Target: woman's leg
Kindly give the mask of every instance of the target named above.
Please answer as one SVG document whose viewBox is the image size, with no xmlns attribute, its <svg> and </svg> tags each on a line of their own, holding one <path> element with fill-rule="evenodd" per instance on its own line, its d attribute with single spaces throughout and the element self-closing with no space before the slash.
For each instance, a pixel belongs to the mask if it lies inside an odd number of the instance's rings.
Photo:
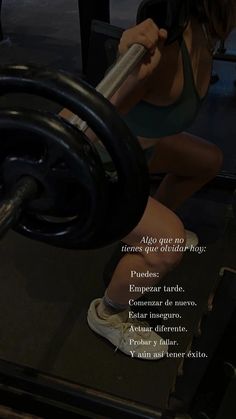
<svg viewBox="0 0 236 419">
<path fill-rule="evenodd" d="M 157 190 L 154 196 L 157 200 L 173 210 L 177 208 L 188 198 L 217 175 L 222 165 L 223 158 L 221 150 L 216 146 L 188 133 L 183 133 L 176 135 L 159 139 L 156 142 L 154 154 L 149 163 L 150 173 L 168 173 Z"/>
<path fill-rule="evenodd" d="M 170 244 L 180 239 L 184 248 L 185 231 L 181 222 L 174 213 L 150 197 L 147 206 L 143 216 L 136 228 L 126 237 L 122 241 L 128 245 L 142 248 L 135 254 L 124 254 L 117 266 L 114 272 L 110 283 L 103 299 L 97 299 L 92 302 L 88 311 L 88 323 L 92 330 L 104 337 L 123 352 L 131 356 L 146 359 L 157 360 L 165 356 L 168 349 L 166 341 L 159 336 L 153 328 L 146 323 L 136 319 L 135 314 L 131 311 L 127 310 L 130 299 L 136 300 L 144 294 L 138 290 L 131 293 L 130 286 L 142 288 L 156 285 L 164 275 L 176 266 L 180 261 L 182 257 L 182 253 L 174 252 L 160 252 L 159 249 L 152 249 L 150 245 L 142 243 L 143 237 L 149 237 L 158 241 L 162 238 L 169 239 Z M 139 273 L 156 273 L 156 277 L 150 275 L 149 277 L 131 277 L 131 271 L 135 271 Z M 156 243 L 152 246 L 160 248 L 159 244 Z M 147 312 L 144 319 L 148 319 L 148 313 Z M 155 294 L 155 300 L 159 296 Z M 147 246 L 150 252 L 147 252 Z"/>
</svg>

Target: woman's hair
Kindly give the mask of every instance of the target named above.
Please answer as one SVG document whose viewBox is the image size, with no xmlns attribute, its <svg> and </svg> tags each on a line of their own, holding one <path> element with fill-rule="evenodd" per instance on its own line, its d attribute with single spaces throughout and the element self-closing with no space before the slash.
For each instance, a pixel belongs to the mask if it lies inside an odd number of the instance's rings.
<svg viewBox="0 0 236 419">
<path fill-rule="evenodd" d="M 207 24 L 210 32 L 213 37 L 220 39 L 225 39 L 229 34 L 232 29 L 236 27 L 236 0 L 191 0 L 192 7 L 192 11 L 201 22 Z"/>
</svg>

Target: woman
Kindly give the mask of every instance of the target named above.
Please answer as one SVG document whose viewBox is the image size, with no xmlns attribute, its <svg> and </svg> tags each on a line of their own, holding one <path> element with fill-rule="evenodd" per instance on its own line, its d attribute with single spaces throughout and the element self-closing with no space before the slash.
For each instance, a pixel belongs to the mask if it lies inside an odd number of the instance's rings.
<svg viewBox="0 0 236 419">
<path fill-rule="evenodd" d="M 125 31 L 120 41 L 119 53 L 123 55 L 133 43 L 143 44 L 149 51 L 148 56 L 136 69 L 113 97 L 112 102 L 123 116 L 129 126 L 138 137 L 141 145 L 150 153 L 149 167 L 152 172 L 162 172 L 167 174 L 153 197 L 149 197 L 145 212 L 137 227 L 122 241 L 132 247 L 131 252 L 125 251 L 114 272 L 110 283 L 103 298 L 94 300 L 91 304 L 88 313 L 88 324 L 94 331 L 107 339 L 121 351 L 133 357 L 148 359 L 158 359 L 165 355 L 168 349 L 161 337 L 145 324 L 134 318 L 129 310 L 129 299 L 137 299 L 142 295 L 141 288 L 153 286 L 180 262 L 183 254 L 176 252 L 162 253 L 158 251 L 145 252 L 142 238 L 148 236 L 158 241 L 163 237 L 173 242 L 186 239 L 184 227 L 173 211 L 218 173 L 222 164 L 222 153 L 216 146 L 185 132 L 196 116 L 207 93 L 211 76 L 213 47 L 216 39 L 225 39 L 236 24 L 236 7 L 235 0 L 195 0 L 187 27 L 180 39 L 169 45 L 165 45 L 167 34 L 165 30 L 157 27 L 153 21 L 149 19 L 136 26 Z M 141 277 L 131 277 L 131 271 L 142 273 Z M 146 351 L 151 355 L 146 357 Z"/>
</svg>

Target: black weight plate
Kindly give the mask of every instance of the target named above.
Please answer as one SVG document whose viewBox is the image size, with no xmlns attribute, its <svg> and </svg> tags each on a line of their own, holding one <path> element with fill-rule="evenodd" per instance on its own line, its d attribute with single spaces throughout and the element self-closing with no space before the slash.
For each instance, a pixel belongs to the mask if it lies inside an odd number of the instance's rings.
<svg viewBox="0 0 236 419">
<path fill-rule="evenodd" d="M 36 179 L 39 186 L 39 196 L 30 202 L 25 209 L 16 230 L 21 233 L 37 240 L 41 240 L 58 246 L 69 247 L 75 239 L 78 246 L 84 248 L 90 247 L 91 236 L 95 236 L 100 233 L 100 227 L 106 215 L 108 205 L 107 198 L 108 183 L 105 177 L 103 168 L 97 155 L 82 133 L 55 116 L 33 111 L 15 110 L 0 110 L 0 140 L 1 158 L 0 173 L 5 191 L 13 187 L 21 176 L 29 175 Z M 53 221 L 48 221 L 46 216 L 50 216 Z M 64 218 L 70 216 L 70 221 Z"/>
<path fill-rule="evenodd" d="M 189 0 L 143 0 L 140 5 L 138 9 L 137 16 L 137 23 L 140 23 L 146 19 L 151 18 L 156 24 L 160 28 L 165 28 L 168 32 L 168 37 L 166 43 L 170 44 L 175 41 L 181 36 L 185 29 L 189 20 L 190 13 Z"/>
<path fill-rule="evenodd" d="M 149 191 L 149 177 L 146 163 L 143 152 L 137 141 L 133 136 L 126 125 L 109 102 L 83 81 L 72 78 L 61 72 L 56 72 L 48 70 L 41 70 L 18 65 L 5 68 L 0 70 L 0 90 L 2 94 L 13 92 L 21 92 L 38 95 L 56 101 L 76 114 L 86 121 L 104 144 L 113 161 L 116 175 L 109 184 L 109 198 L 108 210 L 100 228 L 100 234 L 94 235 L 96 242 L 90 241 L 90 247 L 99 247 L 117 240 L 127 235 L 138 223 L 146 207 Z M 81 247 L 81 241 L 79 236 L 70 241 L 70 247 Z M 67 123 L 68 127 L 73 128 Z"/>
</svg>

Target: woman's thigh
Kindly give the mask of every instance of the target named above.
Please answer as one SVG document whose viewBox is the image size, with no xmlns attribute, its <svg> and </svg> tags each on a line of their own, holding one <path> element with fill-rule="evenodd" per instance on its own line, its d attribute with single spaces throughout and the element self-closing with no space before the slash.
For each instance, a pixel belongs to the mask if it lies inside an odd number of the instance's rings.
<svg viewBox="0 0 236 419">
<path fill-rule="evenodd" d="M 181 176 L 199 176 L 202 172 L 203 176 L 209 169 L 209 172 L 215 170 L 216 172 L 220 169 L 222 162 L 222 152 L 218 147 L 196 136 L 186 133 L 182 133 L 154 140 L 153 140 L 152 144 L 154 147 L 154 151 L 149 163 L 150 171 L 172 173 Z M 141 138 L 140 141 L 142 146 L 145 147 L 145 140 Z"/>
</svg>

